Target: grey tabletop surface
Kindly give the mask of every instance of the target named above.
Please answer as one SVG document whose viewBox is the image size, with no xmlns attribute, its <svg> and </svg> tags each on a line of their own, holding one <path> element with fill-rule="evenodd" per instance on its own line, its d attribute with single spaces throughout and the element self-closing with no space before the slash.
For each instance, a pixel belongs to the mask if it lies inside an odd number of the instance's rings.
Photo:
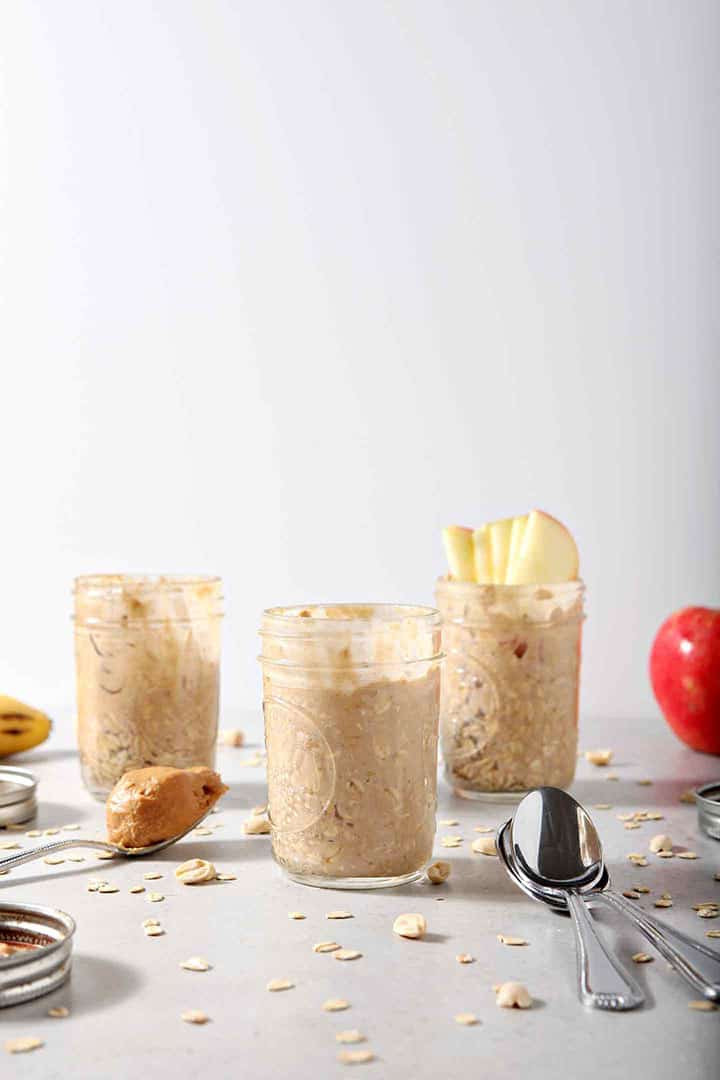
<svg viewBox="0 0 720 1080">
<path fill-rule="evenodd" d="M 439 823 L 436 852 L 453 865 L 450 880 L 442 886 L 419 883 L 384 891 L 340 892 L 304 887 L 285 879 L 271 857 L 269 836 L 244 836 L 241 824 L 265 798 L 260 716 L 235 714 L 222 722 L 247 731 L 244 748 L 221 748 L 218 766 L 231 789 L 210 821 L 212 836 L 194 836 L 152 859 L 99 861 L 87 850 L 84 862 L 30 863 L 0 878 L 0 899 L 53 905 L 71 913 L 78 923 L 72 977 L 66 986 L 39 1000 L 0 1011 L 0 1075 L 38 1080 L 155 1077 L 333 1078 L 356 1072 L 374 1078 L 555 1077 L 707 1077 L 719 1075 L 720 1012 L 693 1012 L 687 1004 L 695 995 L 657 954 L 649 965 L 632 965 L 632 953 L 653 950 L 630 925 L 598 911 L 602 928 L 647 992 L 647 1005 L 636 1013 L 612 1014 L 585 1010 L 578 1001 L 573 938 L 568 920 L 529 900 L 509 881 L 498 859 L 470 852 L 476 826 L 496 826 L 512 812 L 506 805 L 460 801 L 441 780 L 438 813 Z M 584 722 L 580 747 L 612 747 L 615 760 L 604 770 L 580 759 L 574 790 L 599 825 L 614 883 L 625 890 L 638 881 L 653 890 L 638 903 L 650 909 L 661 892 L 672 893 L 673 907 L 658 914 L 700 938 L 720 921 L 698 920 L 692 903 L 720 898 L 720 844 L 698 833 L 695 807 L 679 801 L 682 791 L 720 775 L 720 760 L 688 750 L 657 722 Z M 82 789 L 70 721 L 61 719 L 50 742 L 11 762 L 34 769 L 40 780 L 39 829 L 80 822 L 84 836 L 102 831 L 103 811 Z M 234 881 L 190 887 L 178 883 L 172 872 L 181 861 L 196 856 L 211 860 L 219 870 L 237 875 Z M 646 849 L 653 834 L 669 832 L 677 849 L 694 850 L 696 861 L 652 857 L 647 868 L 634 868 L 625 856 Z M 339 1064 L 337 1032 L 359 1028 L 376 1059 L 360 1066 Z M 534 999 L 528 1012 L 498 1008 L 492 986 L 507 980 L 523 981 Z M 403 912 L 420 912 L 427 919 L 428 933 L 422 941 L 403 940 L 392 933 L 393 919 Z M 313 952 L 313 943 L 332 939 L 363 954 L 351 963 Z M 628 832 L 616 815 L 639 809 L 658 810 L 665 817 Z M 43 1040 L 42 1048 L 12 1057 L 1 1050 L 4 1041 L 27 1036 Z M 204 973 L 181 970 L 181 961 L 203 955 L 213 967 Z M 103 894 L 86 890 L 91 876 L 117 884 L 119 892 Z M 141 925 L 146 917 L 160 918 L 165 934 L 146 938 Z M 203 1027 L 184 1023 L 181 1012 L 200 1009 L 211 1018 Z M 344 1012 L 324 1012 L 321 1005 L 329 998 L 345 998 L 351 1006 Z M 529 945 L 511 948 L 498 942 L 497 934 L 522 936 Z M 294 988 L 270 994 L 266 983 L 275 978 L 291 980 Z M 463 1027 L 453 1019 L 461 1012 L 476 1013 L 478 1024 Z M 1 834 L 25 847 L 39 842 L 18 832 Z M 51 1019 L 47 1009 L 62 1004 L 71 1011 L 67 1019 Z M 326 913 L 337 908 L 352 912 L 352 919 L 327 921 Z M 440 846 L 446 833 L 464 837 L 459 849 Z M 165 895 L 161 902 L 149 902 L 151 888 Z M 455 960 L 463 952 L 475 957 L 468 965 Z M 143 880 L 148 871 L 163 874 L 154 881 Z M 145 893 L 129 892 L 137 883 L 146 885 Z"/>
</svg>

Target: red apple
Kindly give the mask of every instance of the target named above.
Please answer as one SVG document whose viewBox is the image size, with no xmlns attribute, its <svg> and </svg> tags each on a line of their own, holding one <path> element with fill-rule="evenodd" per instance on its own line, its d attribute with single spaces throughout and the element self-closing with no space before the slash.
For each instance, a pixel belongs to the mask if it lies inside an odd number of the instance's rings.
<svg viewBox="0 0 720 1080">
<path fill-rule="evenodd" d="M 720 755 L 720 610 L 701 607 L 688 607 L 673 614 L 663 623 L 653 643 L 650 659 L 650 675 L 655 697 L 666 719 L 678 737 L 694 749 Z"/>
</svg>

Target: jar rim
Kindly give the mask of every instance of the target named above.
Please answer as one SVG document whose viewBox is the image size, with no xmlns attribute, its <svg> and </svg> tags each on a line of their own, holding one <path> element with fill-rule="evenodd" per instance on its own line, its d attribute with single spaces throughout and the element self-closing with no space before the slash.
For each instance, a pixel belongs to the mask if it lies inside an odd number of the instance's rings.
<svg viewBox="0 0 720 1080">
<path fill-rule="evenodd" d="M 416 619 L 430 626 L 439 624 L 441 617 L 438 609 L 427 605 L 383 602 L 336 602 L 334 603 L 315 603 L 273 607 L 263 610 L 263 620 L 275 622 L 280 626 L 346 627 L 398 622 L 404 619 Z M 313 614 L 313 612 L 329 612 L 333 615 Z M 348 612 L 341 615 L 336 612 Z"/>
<path fill-rule="evenodd" d="M 193 574 L 112 573 L 94 573 L 81 575 L 74 577 L 74 591 L 82 590 L 88 592 L 98 591 L 108 593 L 119 591 L 129 585 L 139 591 L 156 591 L 160 589 L 165 592 L 182 591 L 187 588 L 222 584 L 222 578 L 217 575 Z"/>
<path fill-rule="evenodd" d="M 500 596 L 506 597 L 531 595 L 538 590 L 551 590 L 555 593 L 585 592 L 586 587 L 583 578 L 577 578 L 567 581 L 552 583 L 542 582 L 523 584 L 489 583 L 481 583 L 457 580 L 444 576 L 437 578 L 437 588 L 459 593 L 465 591 L 478 593 L 483 590 L 492 590 Z"/>
</svg>

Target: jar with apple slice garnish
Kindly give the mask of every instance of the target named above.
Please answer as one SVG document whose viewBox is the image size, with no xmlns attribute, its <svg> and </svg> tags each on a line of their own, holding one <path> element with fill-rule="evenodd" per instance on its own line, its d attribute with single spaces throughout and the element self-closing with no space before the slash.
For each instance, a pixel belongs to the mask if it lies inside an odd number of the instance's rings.
<svg viewBox="0 0 720 1080">
<path fill-rule="evenodd" d="M 574 778 L 577 750 L 579 681 L 584 585 L 577 575 L 577 550 L 568 531 L 553 519 L 535 510 L 525 517 L 491 523 L 475 531 L 453 528 L 444 533 L 452 574 L 437 583 L 437 601 L 443 620 L 443 644 L 446 654 L 441 711 L 441 742 L 447 778 L 457 794 L 467 798 L 518 799 L 529 789 L 543 785 L 567 787 Z M 459 580 L 461 574 L 468 578 L 471 573 L 479 580 Z"/>
</svg>

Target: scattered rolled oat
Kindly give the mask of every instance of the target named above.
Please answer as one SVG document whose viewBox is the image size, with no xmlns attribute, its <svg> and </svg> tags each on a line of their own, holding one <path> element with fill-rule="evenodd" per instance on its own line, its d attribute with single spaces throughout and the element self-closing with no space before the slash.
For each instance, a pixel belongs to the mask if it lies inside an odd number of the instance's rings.
<svg viewBox="0 0 720 1080">
<path fill-rule="evenodd" d="M 0 841 L 0 850 L 8 850 L 17 849 L 21 847 L 19 843 L 15 841 Z"/>
<path fill-rule="evenodd" d="M 270 821 L 266 818 L 256 816 L 249 819 L 243 823 L 243 831 L 247 836 L 268 835 L 271 831 Z"/>
<path fill-rule="evenodd" d="M 495 988 L 496 996 L 496 1005 L 508 1008 L 515 1007 L 523 1009 L 531 1007 L 532 1001 L 531 997 L 527 989 L 523 984 L 511 981 L 501 984 Z"/>
<path fill-rule="evenodd" d="M 719 881 L 720 881 L 720 871 L 714 874 L 714 880 Z"/>
<path fill-rule="evenodd" d="M 323 1011 L 331 1012 L 338 1011 L 344 1011 L 350 1007 L 350 1003 L 343 999 L 329 999 L 324 1002 L 322 1006 Z"/>
<path fill-rule="evenodd" d="M 289 918 L 292 920 L 303 920 L 307 917 L 303 913 L 294 911 L 289 913 Z"/>
<path fill-rule="evenodd" d="M 71 854 L 66 856 L 66 860 L 77 863 L 85 861 L 85 856 L 77 854 Z"/>
<path fill-rule="evenodd" d="M 92 892 L 98 891 L 101 886 L 108 884 L 106 881 L 94 879 L 89 879 L 87 886 L 87 891 Z"/>
<path fill-rule="evenodd" d="M 619 777 L 615 774 L 610 774 L 610 773 L 606 775 L 605 779 L 608 781 L 618 781 Z"/>
<path fill-rule="evenodd" d="M 216 873 L 216 880 L 222 882 L 228 882 L 237 880 L 236 875 L 230 873 Z"/>
<path fill-rule="evenodd" d="M 39 837 L 42 835 L 42 831 L 37 829 L 32 829 L 25 833 L 26 837 L 33 838 Z"/>
<path fill-rule="evenodd" d="M 64 857 L 56 855 L 51 855 L 43 858 L 43 862 L 49 865 L 59 865 L 64 863 L 65 861 Z"/>
<path fill-rule="evenodd" d="M 445 827 L 453 827 L 459 825 L 459 821 L 455 819 L 446 819 L 442 820 L 438 820 L 438 824 Z"/>
<path fill-rule="evenodd" d="M 203 957 L 194 956 L 185 961 L 181 962 L 179 966 L 185 970 L 196 972 L 206 972 L 211 970 L 211 964 Z"/>
<path fill-rule="evenodd" d="M 654 958 L 650 955 L 642 952 L 634 953 L 631 958 L 633 962 L 640 964 L 648 963 L 653 962 Z"/>
<path fill-rule="evenodd" d="M 213 864 L 203 859 L 190 859 L 183 863 L 175 869 L 174 874 L 177 880 L 186 885 L 190 885 L 207 882 L 216 878 L 216 871 Z"/>
<path fill-rule="evenodd" d="M 430 865 L 426 871 L 428 879 L 432 885 L 443 884 L 449 877 L 451 872 L 451 864 L 445 861 L 439 860 Z"/>
<path fill-rule="evenodd" d="M 587 761 L 596 766 L 607 766 L 613 758 L 613 751 L 610 749 L 598 749 L 596 750 L 590 750 L 585 752 L 585 757 Z"/>
<path fill-rule="evenodd" d="M 339 1052 L 337 1059 L 340 1063 L 347 1064 L 359 1064 L 371 1062 L 375 1059 L 374 1053 L 369 1050 L 347 1050 Z"/>
<path fill-rule="evenodd" d="M 339 949 L 333 953 L 334 959 L 341 961 L 349 961 L 361 958 L 363 954 L 359 951 L 348 949 Z"/>
<path fill-rule="evenodd" d="M 441 838 L 441 846 L 448 848 L 457 848 L 461 846 L 463 842 L 463 838 L 459 836 L 448 835 Z"/>
<path fill-rule="evenodd" d="M 337 1042 L 345 1044 L 351 1044 L 365 1041 L 365 1036 L 360 1033 L 357 1029 L 352 1029 L 341 1031 L 336 1033 L 335 1037 Z"/>
<path fill-rule="evenodd" d="M 58 835 L 61 829 L 53 827 L 54 828 L 48 828 L 43 831 L 43 835 L 48 836 Z"/>
<path fill-rule="evenodd" d="M 193 835 L 202 836 L 211 836 L 213 831 L 211 828 L 204 827 L 200 826 L 192 830 Z"/>
<path fill-rule="evenodd" d="M 474 957 L 469 954 L 458 954 L 456 957 L 456 961 L 461 964 L 469 964 L 474 962 Z"/>
<path fill-rule="evenodd" d="M 225 729 L 220 731 L 219 740 L 223 745 L 235 747 L 242 747 L 244 744 L 244 734 L 242 730 L 238 729 Z"/>
<path fill-rule="evenodd" d="M 675 853 L 671 850 L 670 851 L 664 850 L 665 851 L 660 851 L 656 853 L 659 858 L 667 859 L 675 857 Z"/>
<path fill-rule="evenodd" d="M 471 1026 L 477 1024 L 478 1020 L 475 1014 L 471 1013 L 458 1013 L 454 1018 L 456 1023 L 466 1026 Z"/>
<path fill-rule="evenodd" d="M 652 786 L 653 782 L 651 779 L 640 779 L 635 782 L 640 786 Z"/>
<path fill-rule="evenodd" d="M 392 931 L 397 935 L 406 938 L 415 939 L 422 938 L 425 934 L 427 930 L 427 924 L 425 918 L 420 914 L 400 914 L 394 921 Z"/>
<path fill-rule="evenodd" d="M 72 823 L 61 826 L 63 831 L 78 831 L 82 826 L 78 823 Z"/>
<path fill-rule="evenodd" d="M 152 892 L 148 894 L 148 901 L 153 903 L 160 902 L 166 900 L 164 894 L 157 892 Z"/>
<path fill-rule="evenodd" d="M 339 950 L 341 947 L 339 943 L 332 941 L 322 942 L 313 945 L 313 952 L 318 953 L 330 953 Z"/>
<path fill-rule="evenodd" d="M 671 899 L 661 898 L 653 902 L 656 908 L 669 908 L 673 906 Z"/>
<path fill-rule="evenodd" d="M 671 851 L 673 846 L 671 837 L 666 834 L 656 834 L 650 841 L 649 846 L 649 850 L 654 853 L 658 853 L 662 851 Z"/>
<path fill-rule="evenodd" d="M 485 826 L 477 826 L 473 830 L 481 834 L 490 834 L 496 831 L 493 827 Z"/>
<path fill-rule="evenodd" d="M 119 892 L 119 887 L 115 885 L 109 884 L 103 884 L 96 890 L 100 893 L 110 894 Z"/>
<path fill-rule="evenodd" d="M 154 926 L 160 926 L 160 921 L 154 918 L 146 918 L 141 924 L 143 928 Z"/>
<path fill-rule="evenodd" d="M 339 911 L 332 911 L 327 913 L 326 916 L 327 919 L 346 919 L 355 917 L 350 912 L 338 910 Z"/>
<path fill-rule="evenodd" d="M 472 853 L 482 854 L 488 856 L 497 856 L 497 851 L 494 837 L 481 837 L 474 840 L 471 846 Z"/>
<path fill-rule="evenodd" d="M 111 860 L 116 857 L 114 853 L 109 851 L 99 851 L 95 853 L 96 859 L 101 860 Z"/>
<path fill-rule="evenodd" d="M 140 894 L 145 892 L 145 886 L 139 885 L 135 885 L 130 888 L 129 892 L 132 894 Z"/>
<path fill-rule="evenodd" d="M 705 901 L 693 905 L 693 910 L 698 911 L 708 908 L 718 908 L 720 905 L 720 903 L 716 901 Z"/>
<path fill-rule="evenodd" d="M 636 900 L 640 898 L 640 893 L 636 890 L 626 890 L 621 894 L 626 898 Z"/>
<path fill-rule="evenodd" d="M 692 1000 L 688 1002 L 688 1008 L 698 1011 L 715 1011 L 719 1008 L 715 1003 L 706 999 L 700 1000 Z"/>
<path fill-rule="evenodd" d="M 692 860 L 699 858 L 696 853 L 692 851 L 684 851 L 676 853 L 679 859 Z"/>
<path fill-rule="evenodd" d="M 271 992 L 276 992 L 285 991 L 294 988 L 295 984 L 289 980 L 280 978 L 271 980 L 266 984 L 266 989 Z"/>
<path fill-rule="evenodd" d="M 632 886 L 633 890 L 640 894 L 648 894 L 652 891 L 647 886 L 638 884 Z"/>
<path fill-rule="evenodd" d="M 616 815 L 617 820 L 623 822 L 632 821 L 635 815 L 631 812 L 632 813 L 622 813 Z"/>
<path fill-rule="evenodd" d="M 158 872 L 147 872 L 143 874 L 144 880 L 159 880 L 164 876 Z"/>
<path fill-rule="evenodd" d="M 201 1025 L 207 1023 L 209 1019 L 208 1015 L 199 1010 L 190 1009 L 181 1013 L 181 1018 L 184 1022 Z"/>
<path fill-rule="evenodd" d="M 49 1009 L 47 1015 L 52 1018 L 66 1018 L 71 1014 L 68 1008 L 64 1006 L 57 1006 Z"/>
<path fill-rule="evenodd" d="M 145 928 L 144 931 L 145 935 L 149 937 L 160 936 L 164 936 L 164 929 L 159 925 L 153 925 Z"/>
<path fill-rule="evenodd" d="M 679 801 L 682 803 L 693 804 L 696 802 L 696 798 L 695 793 L 691 790 L 685 790 L 679 797 Z"/>
<path fill-rule="evenodd" d="M 643 855 L 636 853 L 631 853 L 627 855 L 627 859 L 633 863 L 637 867 L 645 867 L 649 865 L 648 861 Z"/>
<path fill-rule="evenodd" d="M 528 944 L 527 940 L 519 937 L 515 937 L 498 934 L 497 939 L 499 943 L 509 946 L 524 946 Z"/>
<path fill-rule="evenodd" d="M 626 821 L 624 824 L 624 828 L 627 830 L 632 830 L 640 828 L 640 822 L 636 821 Z"/>
<path fill-rule="evenodd" d="M 713 918 L 717 918 L 720 913 L 720 909 L 716 908 L 705 908 L 698 912 L 698 917 L 705 919 Z"/>
<path fill-rule="evenodd" d="M 711 929 L 706 932 L 706 937 L 714 939 L 720 938 L 720 930 L 715 929 Z"/>
<path fill-rule="evenodd" d="M 609 810 L 613 808 L 611 804 L 602 803 L 600 804 L 595 804 L 593 809 L 600 810 Z"/>
<path fill-rule="evenodd" d="M 42 1047 L 44 1044 L 43 1040 L 31 1037 L 22 1037 L 8 1040 L 4 1043 L 4 1047 L 7 1052 L 11 1054 L 15 1054 L 29 1052 Z"/>
</svg>

